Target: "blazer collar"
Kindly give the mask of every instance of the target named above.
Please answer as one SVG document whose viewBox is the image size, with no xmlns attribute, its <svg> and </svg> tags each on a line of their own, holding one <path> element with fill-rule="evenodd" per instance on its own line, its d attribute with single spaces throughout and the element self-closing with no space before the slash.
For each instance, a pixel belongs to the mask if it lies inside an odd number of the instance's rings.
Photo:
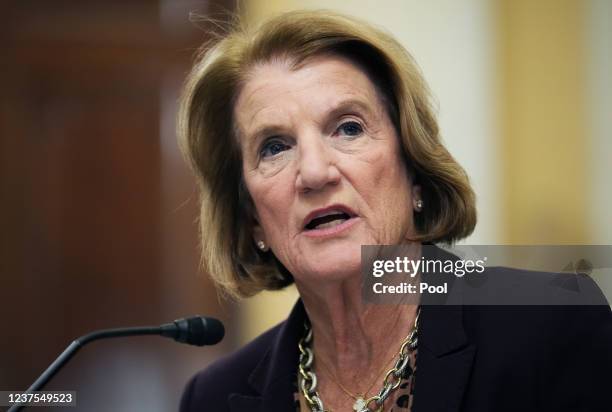
<svg viewBox="0 0 612 412">
<path fill-rule="evenodd" d="M 298 343 L 303 334 L 304 323 L 306 315 L 302 301 L 298 300 L 294 306 L 287 320 L 282 324 L 271 345 L 251 374 L 248 381 L 252 388 L 262 396 L 257 397 L 234 394 L 229 398 L 231 412 L 261 411 L 272 412 L 277 411 L 282 412 L 294 410 L 294 394 L 297 390 L 296 382 L 297 376 L 297 366 L 299 358 Z"/>
<path fill-rule="evenodd" d="M 463 326 L 463 308 L 459 306 L 422 306 L 421 313 L 419 344 L 415 381 L 413 412 L 459 411 L 471 372 L 476 348 L 468 342 Z"/>
</svg>

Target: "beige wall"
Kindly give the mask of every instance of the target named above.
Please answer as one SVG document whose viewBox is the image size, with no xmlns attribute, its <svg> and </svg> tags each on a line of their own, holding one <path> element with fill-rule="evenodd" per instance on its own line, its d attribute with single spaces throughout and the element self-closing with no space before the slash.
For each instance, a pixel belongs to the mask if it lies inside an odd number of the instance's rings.
<svg viewBox="0 0 612 412">
<path fill-rule="evenodd" d="M 612 0 L 589 0 L 586 16 L 586 33 L 588 94 L 587 117 L 590 132 L 587 156 L 587 163 L 588 177 L 591 182 L 591 193 L 583 207 L 588 211 L 590 219 L 589 224 L 593 228 L 592 243 L 612 245 L 612 171 L 612 75 L 612 7 Z M 607 292 L 608 300 L 612 302 L 612 273 L 608 270 L 597 277 L 600 286 Z"/>
<path fill-rule="evenodd" d="M 502 135 L 500 159 L 503 165 L 500 194 L 504 218 L 501 240 L 505 243 L 524 244 L 587 243 L 593 233 L 588 225 L 588 211 L 584 206 L 591 190 L 586 168 L 588 146 L 586 110 L 585 23 L 585 2 L 570 0 L 504 0 L 499 2 L 498 16 L 500 84 L 498 95 Z"/>
</svg>

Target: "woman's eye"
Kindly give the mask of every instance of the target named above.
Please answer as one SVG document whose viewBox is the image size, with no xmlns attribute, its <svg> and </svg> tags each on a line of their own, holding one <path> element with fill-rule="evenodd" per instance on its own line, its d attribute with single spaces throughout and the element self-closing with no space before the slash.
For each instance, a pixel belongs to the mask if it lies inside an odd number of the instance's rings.
<svg viewBox="0 0 612 412">
<path fill-rule="evenodd" d="M 351 137 L 359 136 L 363 131 L 361 124 L 355 121 L 349 121 L 340 125 L 337 130 L 337 133 L 340 134 Z"/>
<path fill-rule="evenodd" d="M 276 155 L 290 148 L 289 146 L 282 142 L 273 140 L 265 143 L 261 148 L 260 153 L 261 158 L 271 157 Z"/>
</svg>

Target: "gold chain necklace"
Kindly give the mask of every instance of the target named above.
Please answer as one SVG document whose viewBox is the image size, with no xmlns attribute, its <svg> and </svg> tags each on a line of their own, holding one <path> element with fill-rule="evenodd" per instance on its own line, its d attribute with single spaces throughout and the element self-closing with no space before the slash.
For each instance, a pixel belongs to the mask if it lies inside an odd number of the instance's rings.
<svg viewBox="0 0 612 412">
<path fill-rule="evenodd" d="M 385 371 L 387 365 L 391 362 L 392 358 L 391 358 L 385 363 L 383 365 L 379 372 L 375 375 L 373 380 L 369 387 L 361 395 L 360 393 L 356 394 L 351 393 L 340 381 L 324 361 L 320 358 L 318 361 L 323 368 L 326 369 L 332 378 L 332 382 L 333 382 L 345 393 L 350 397 L 355 400 L 355 404 L 353 406 L 353 410 L 357 411 L 363 408 L 363 404 L 368 397 L 368 395 L 374 386 L 378 379 Z M 387 359 L 393 347 L 389 347 L 385 353 L 382 359 Z M 392 327 L 392 330 L 396 328 L 399 322 L 400 316 L 398 316 Z"/>
<path fill-rule="evenodd" d="M 329 373 L 332 378 L 332 382 L 333 382 L 346 394 L 350 397 L 355 400 L 355 404 L 353 406 L 353 410 L 357 411 L 362 409 L 364 405 L 365 399 L 368 399 L 367 395 L 368 395 L 374 386 L 378 379 L 382 374 L 385 370 L 387 366 L 392 359 L 385 363 L 379 372 L 375 375 L 374 379 L 369 387 L 361 394 L 354 394 L 349 391 L 340 381 L 337 377 L 325 363 L 319 358 L 319 364 Z M 386 356 L 388 353 L 384 355 Z"/>
<path fill-rule="evenodd" d="M 383 381 L 381 389 L 378 394 L 366 399 L 358 398 L 353 406 L 353 410 L 357 412 L 365 412 L 382 411 L 382 407 L 388 396 L 398 388 L 405 370 L 409 363 L 411 353 L 417 348 L 418 340 L 418 332 L 420 309 L 419 307 L 412 329 L 401 345 L 394 367 L 387 372 Z M 312 368 L 314 360 L 314 354 L 311 348 L 312 336 L 312 329 L 309 324 L 305 322 L 305 333 L 298 345 L 300 353 L 298 382 L 302 393 L 311 412 L 331 412 L 324 408 L 323 403 L 317 391 L 317 377 Z M 371 409 L 371 404 L 376 409 Z"/>
</svg>

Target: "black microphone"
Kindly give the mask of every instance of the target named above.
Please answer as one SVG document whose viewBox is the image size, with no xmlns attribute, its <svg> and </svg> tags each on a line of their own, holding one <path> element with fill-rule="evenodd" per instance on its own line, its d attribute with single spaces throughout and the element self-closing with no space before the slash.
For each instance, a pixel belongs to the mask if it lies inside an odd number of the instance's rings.
<svg viewBox="0 0 612 412">
<path fill-rule="evenodd" d="M 157 327 L 133 327 L 101 330 L 93 332 L 75 339 L 40 376 L 28 389 L 27 393 L 41 390 L 48 382 L 76 353 L 81 347 L 94 340 L 117 337 L 147 335 L 158 335 L 172 338 L 178 342 L 199 346 L 214 345 L 223 339 L 225 332 L 223 325 L 218 319 L 196 316 L 176 320 L 171 323 L 167 323 Z M 16 403 L 6 412 L 15 412 L 20 410 L 24 407 L 22 403 Z"/>
<path fill-rule="evenodd" d="M 198 316 L 194 317 L 178 319 L 171 323 L 164 324 L 159 327 L 161 336 L 170 337 L 179 342 L 197 346 L 214 345 L 222 340 L 225 332 L 223 324 L 218 320 L 214 318 L 209 318 Z"/>
</svg>

